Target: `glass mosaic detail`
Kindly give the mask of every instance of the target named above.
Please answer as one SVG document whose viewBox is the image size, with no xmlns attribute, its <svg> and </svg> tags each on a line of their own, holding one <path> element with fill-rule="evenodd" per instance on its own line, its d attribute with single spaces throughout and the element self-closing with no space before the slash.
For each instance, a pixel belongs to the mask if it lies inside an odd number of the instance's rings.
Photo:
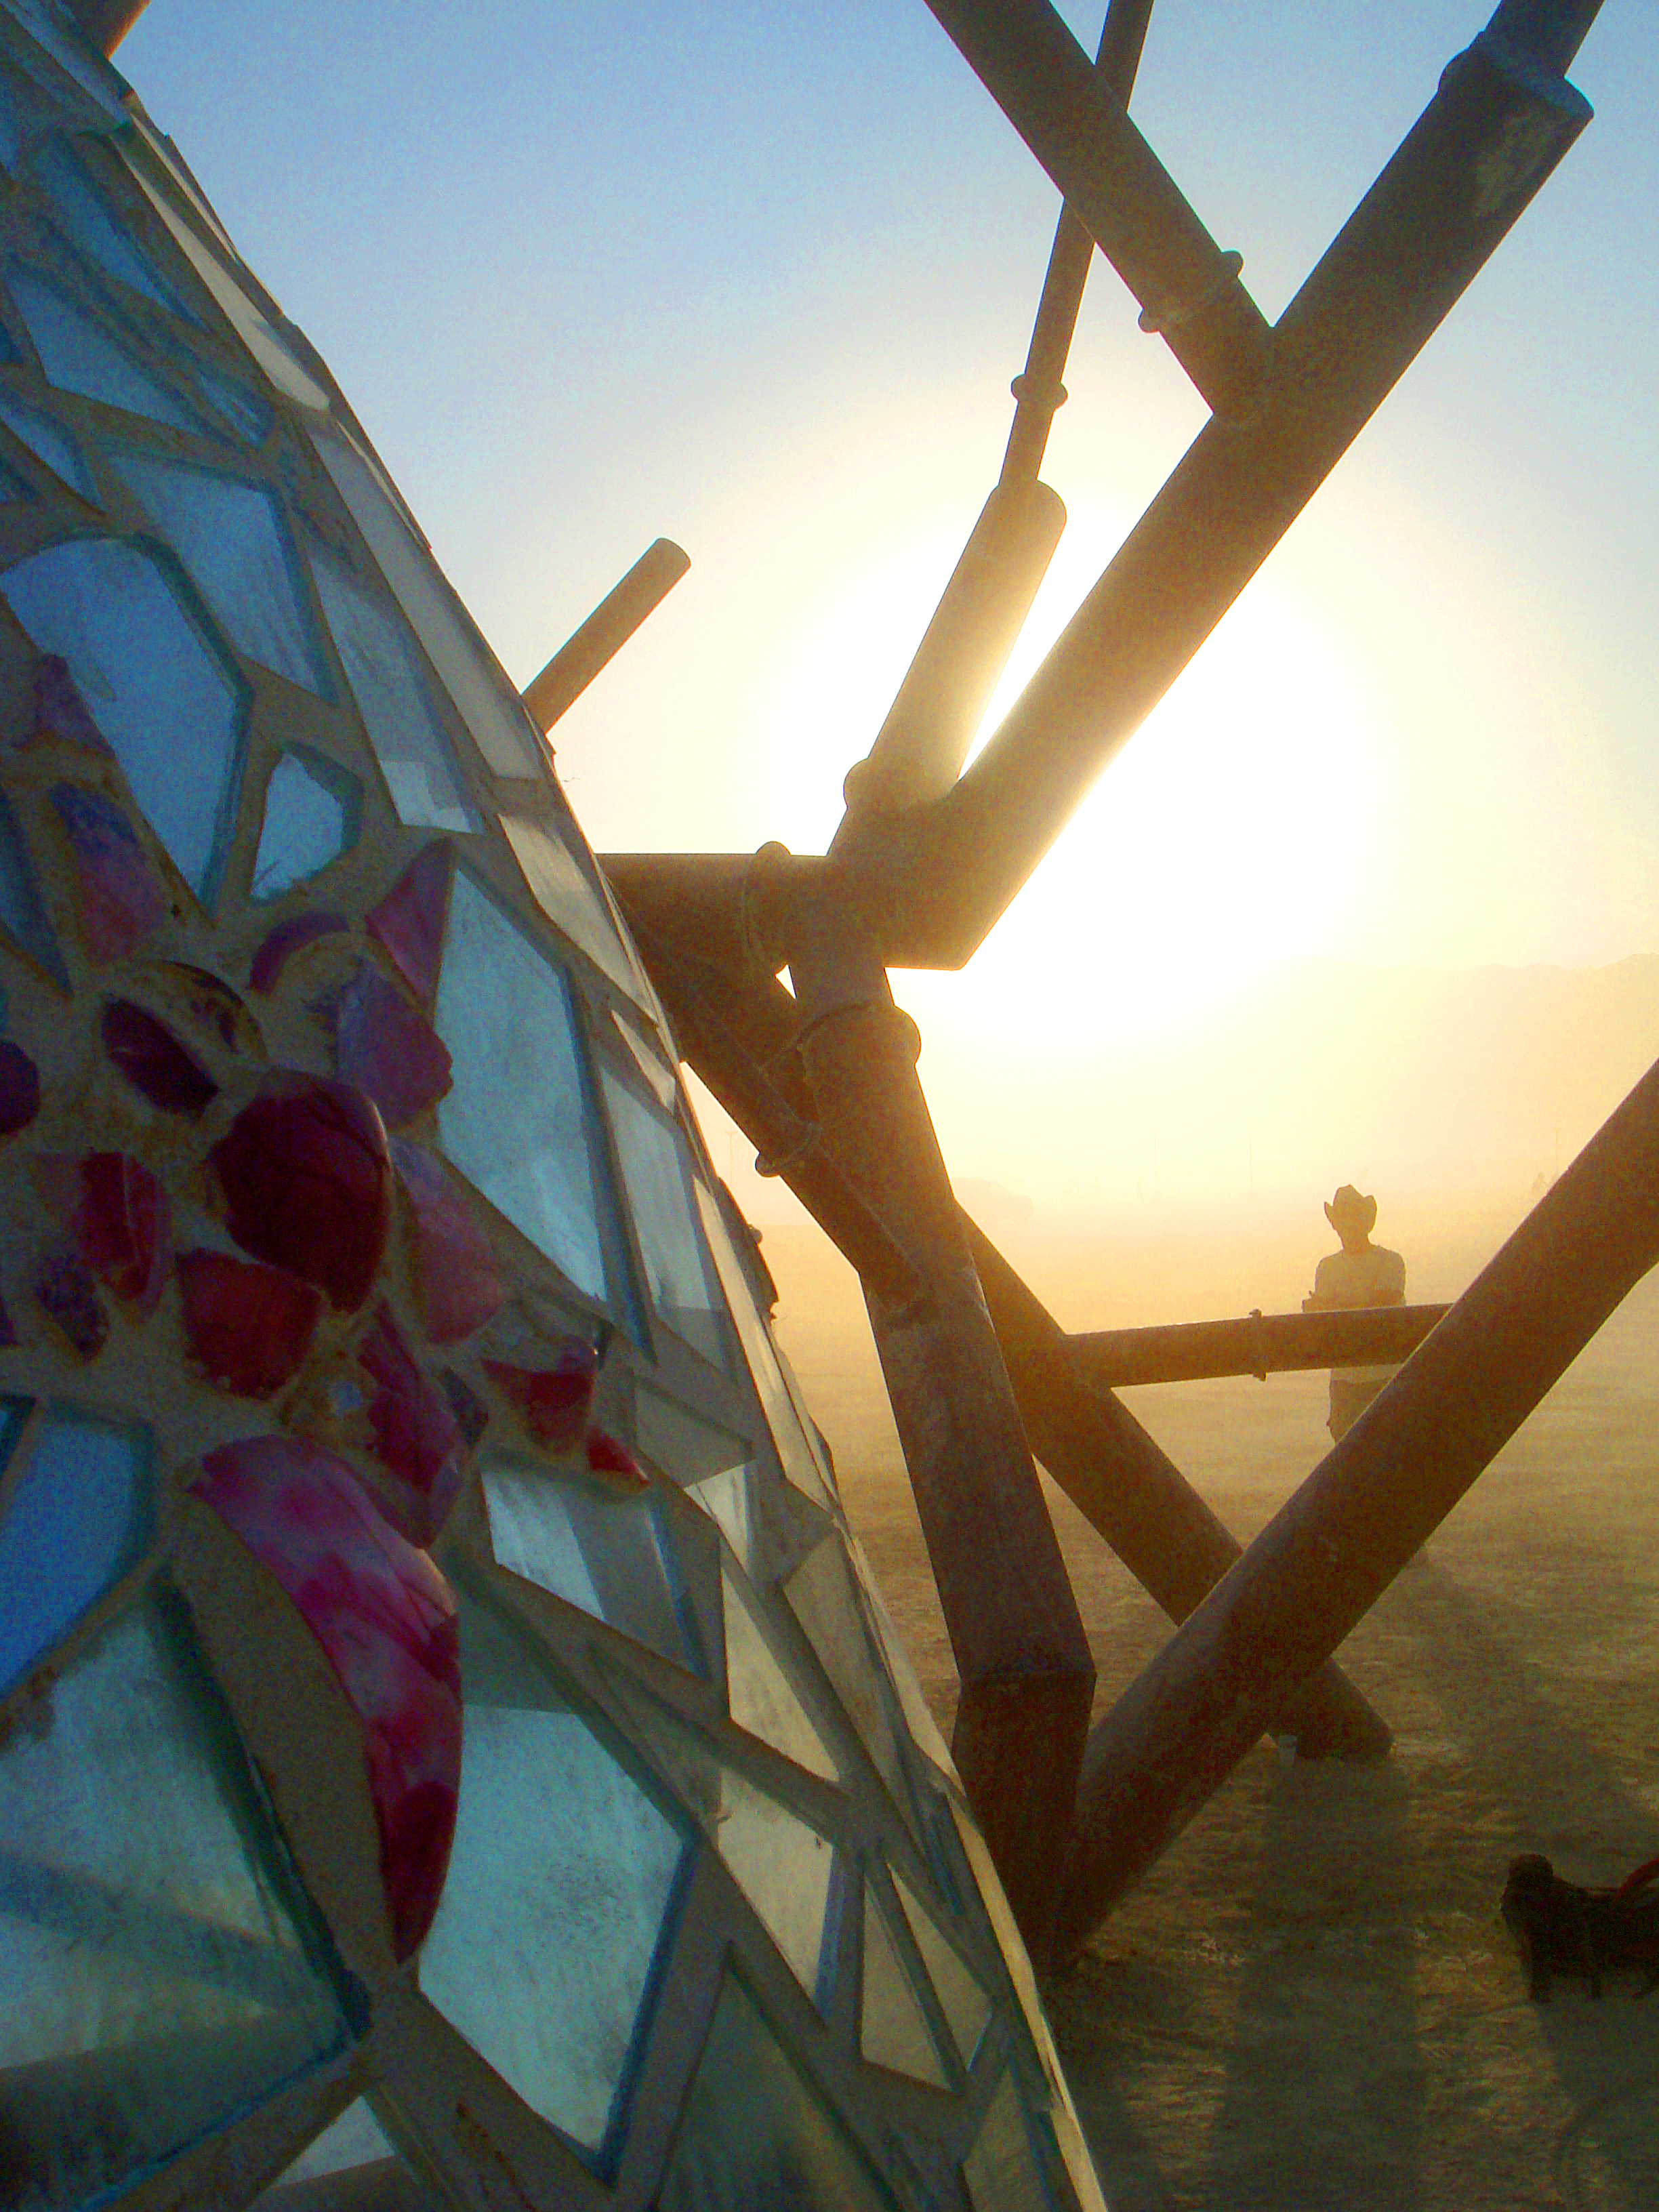
<svg viewBox="0 0 1659 2212">
<path fill-rule="evenodd" d="M 79 158 L 60 137 L 45 139 L 33 155 L 33 173 L 49 193 L 63 228 L 78 248 L 107 273 L 175 315 L 186 312 L 129 233 L 119 225 Z"/>
<path fill-rule="evenodd" d="M 61 655 L 101 732 L 116 753 L 137 803 L 186 883 L 210 908 L 216 892 L 240 786 L 246 714 L 246 689 L 227 659 L 210 649 L 157 561 L 139 548 L 112 539 L 84 538 L 58 544 L 21 562 L 0 576 L 0 592 L 40 651 Z"/>
<path fill-rule="evenodd" d="M 729 1710 L 733 1722 L 790 1759 L 836 1784 L 844 1779 L 832 1753 L 787 1676 L 775 1649 L 775 1634 L 755 1592 L 741 1586 L 731 1570 L 723 1566 L 721 1572 Z"/>
<path fill-rule="evenodd" d="M 56 982 L 65 987 L 67 980 L 60 954 L 40 894 L 36 877 L 15 814 L 3 793 L 0 791 L 0 921 L 21 948 L 31 955 Z"/>
<path fill-rule="evenodd" d="M 700 1181 L 695 1190 L 707 1239 L 758 1394 L 789 1480 L 816 1502 L 830 1506 L 832 1494 L 815 1448 L 810 1440 L 766 1324 L 761 1317 L 748 1277 L 730 1238 L 717 1200 Z"/>
<path fill-rule="evenodd" d="M 941 2005 L 963 2066 L 969 2067 L 992 2014 L 991 2000 L 937 1925 L 932 1914 L 901 1873 L 893 1871 L 895 1891 Z"/>
<path fill-rule="evenodd" d="M 640 1447 L 657 1469 L 667 1478 L 685 1486 L 702 1484 L 708 1479 L 743 1466 L 753 1456 L 756 1447 L 748 1440 L 695 1413 L 641 1382 L 636 1387 L 635 1415 Z M 740 1559 L 744 1552 L 734 1542 Z M 698 1501 L 708 1504 L 702 1492 Z"/>
<path fill-rule="evenodd" d="M 493 1607 L 463 1588 L 459 1595 L 465 1718 L 460 1808 L 447 1886 L 419 1965 L 421 1990 L 526 2101 L 591 2154 L 601 2154 L 619 2120 L 688 1852 L 688 1838 L 613 1749 L 609 1733 L 573 1707 L 548 1663 Z"/>
<path fill-rule="evenodd" d="M 598 1486 L 554 1478 L 503 1452 L 485 1456 L 480 1473 L 497 1564 L 620 1631 L 680 1668 L 708 1673 L 660 1506 L 652 1497 L 623 1497 Z"/>
<path fill-rule="evenodd" d="M 782 1583 L 784 1593 L 896 1806 L 914 1827 L 913 1802 L 885 1690 L 863 1621 L 853 1578 L 838 1535 L 827 1536 Z"/>
<path fill-rule="evenodd" d="M 641 1101 L 605 1069 L 603 1087 L 653 1304 L 664 1322 L 716 1367 L 726 1365 L 726 1328 L 723 1307 L 698 1231 L 686 1146 L 676 1123 Z"/>
<path fill-rule="evenodd" d="M 735 1973 L 728 1972 L 684 2112 L 658 2202 L 663 2212 L 757 2212 L 764 2206 L 783 2212 L 898 2212 L 895 2200 L 867 2158 L 765 2019 L 756 2000 Z"/>
<path fill-rule="evenodd" d="M 672 1111 L 678 1095 L 678 1082 L 673 1070 L 639 1036 L 632 1024 L 618 1012 L 613 1012 L 613 1024 L 638 1069 L 660 1103 L 667 1110 Z"/>
<path fill-rule="evenodd" d="M 7 0 L 12 10 L 68 76 L 114 122 L 125 119 L 119 102 L 123 82 L 105 58 L 92 48 L 77 26 L 65 13 L 56 12 L 50 0 Z"/>
<path fill-rule="evenodd" d="M 633 963 L 610 913 L 573 854 L 562 838 L 532 817 L 504 810 L 499 818 L 532 895 L 546 917 L 592 960 L 597 967 L 631 1000 L 648 1012 L 652 1011 L 650 996 Z"/>
<path fill-rule="evenodd" d="M 860 2048 L 866 2059 L 943 2089 L 951 2086 L 898 1945 L 878 1903 L 874 1884 L 866 1879 L 864 1897 L 861 1999 L 860 2016 Z"/>
<path fill-rule="evenodd" d="M 817 2002 L 822 1996 L 825 1928 L 835 1860 L 833 1844 L 769 1790 L 761 1788 L 665 1708 L 636 1698 L 650 1740 L 683 1801 L 707 1829 L 722 1860 L 808 1996 Z"/>
<path fill-rule="evenodd" d="M 285 523 L 272 494 L 263 487 L 202 467 L 118 449 L 111 454 L 114 465 L 162 536 L 175 551 L 210 610 L 236 647 L 247 656 L 313 692 L 327 696 L 329 688 Z"/>
<path fill-rule="evenodd" d="M 275 764 L 267 785 L 264 816 L 249 892 L 255 901 L 270 901 L 315 877 L 356 843 L 361 818 L 361 787 L 349 772 L 308 747 L 285 750 Z"/>
<path fill-rule="evenodd" d="M 450 743 L 405 632 L 391 609 L 360 585 L 342 562 L 314 544 L 308 550 L 312 570 L 336 647 L 400 819 L 408 824 L 461 832 L 479 829 L 478 817 L 465 793 Z"/>
<path fill-rule="evenodd" d="M 401 2169 L 391 2142 L 365 2098 L 350 2104 L 253 2202 L 249 2212 L 412 2212 L 413 2206 L 424 2202 L 406 2168 Z M 393 2175 L 405 2186 L 403 2195 L 368 2191 L 374 2185 Z M 338 2194 L 320 2186 L 330 2180 L 335 2183 Z"/>
<path fill-rule="evenodd" d="M 212 406 L 238 428 L 247 441 L 256 447 L 263 444 L 270 432 L 273 419 L 271 410 L 262 398 L 236 381 L 215 370 L 198 360 L 191 364 L 191 374 L 198 386 Z"/>
<path fill-rule="evenodd" d="M 437 1109 L 440 1146 L 473 1185 L 580 1290 L 598 1300 L 605 1296 L 606 1274 L 599 1209 L 611 1210 L 569 979 L 466 872 L 460 871 L 453 884 L 434 1023 L 453 1058 L 453 1089 Z"/>
<path fill-rule="evenodd" d="M 16 1729 L 0 1752 L 0 2124 L 14 2201 L 52 2212 L 94 2203 L 344 2048 L 351 2034 L 339 1984 L 324 1959 L 214 1694 L 174 1609 L 151 1598 L 119 1616 L 51 1687 L 49 1712 L 38 1730 Z"/>
<path fill-rule="evenodd" d="M 331 428 L 311 433 L 317 451 L 422 647 L 491 769 L 505 778 L 528 778 L 542 773 L 541 757 L 526 713 L 487 665 L 487 650 L 422 544 L 415 539 L 363 458 L 344 436 Z"/>
<path fill-rule="evenodd" d="M 30 451 L 91 506 L 99 504 L 98 495 L 80 447 L 71 435 L 48 416 L 16 400 L 9 394 L 0 394 L 0 421 Z"/>
<path fill-rule="evenodd" d="M 1020 2095 L 1012 2071 L 1005 2072 L 985 2116 L 978 2136 L 962 2169 L 973 2212 L 1031 2212 L 1031 2208 L 1049 2208 L 1053 2203 L 1034 2153 Z"/>
<path fill-rule="evenodd" d="M 276 389 L 310 409 L 327 410 L 327 392 L 302 365 L 174 203 L 166 187 L 151 174 L 147 161 L 132 145 L 123 143 L 120 148 L 133 174 L 215 302 Z"/>
<path fill-rule="evenodd" d="M 46 380 L 56 387 L 179 429 L 199 430 L 201 424 L 179 398 L 142 366 L 103 324 L 77 307 L 57 283 L 15 264 L 7 271 L 7 284 L 40 358 Z"/>
<path fill-rule="evenodd" d="M 154 1499 L 147 1428 L 54 1410 L 40 1421 L 22 1465 L 0 1477 L 0 1692 L 9 1688 L 49 1653 L 75 1624 L 141 1560 L 154 1534 Z M 0 1401 L 0 1419 L 9 1411 L 11 1434 L 0 1436 L 8 1454 L 15 1443 L 18 1401 Z"/>
</svg>

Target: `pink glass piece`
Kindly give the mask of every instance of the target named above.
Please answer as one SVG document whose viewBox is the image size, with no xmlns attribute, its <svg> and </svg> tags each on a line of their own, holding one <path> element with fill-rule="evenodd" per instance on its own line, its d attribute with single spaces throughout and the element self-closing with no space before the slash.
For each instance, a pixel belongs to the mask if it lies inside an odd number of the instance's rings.
<svg viewBox="0 0 1659 2212">
<path fill-rule="evenodd" d="M 337 1310 L 355 1310 L 366 1298 L 381 1264 L 391 1221 L 391 1170 L 384 1128 L 371 1101 L 347 1085 L 289 1071 L 274 1073 L 208 1158 L 224 1197 L 226 1224 L 237 1243 L 248 1252 L 321 1287 Z"/>
<path fill-rule="evenodd" d="M 218 1085 L 188 1048 L 160 1018 L 129 1000 L 106 1000 L 101 1018 L 101 1034 L 106 1051 L 124 1077 L 157 1108 L 193 1118 L 198 1116 L 218 1093 Z"/>
<path fill-rule="evenodd" d="M 40 1100 L 39 1072 L 32 1058 L 13 1041 L 0 1042 L 0 1137 L 9 1136 L 30 1125 L 38 1115 Z"/>
<path fill-rule="evenodd" d="M 441 951 L 448 892 L 453 866 L 453 848 L 446 842 L 434 842 L 416 857 L 384 899 L 366 917 L 366 928 L 377 939 L 418 998 L 429 1002 L 435 985 Z"/>
<path fill-rule="evenodd" d="M 462 1436 L 469 1448 L 476 1444 L 488 1425 L 489 1412 L 487 1406 L 453 1369 L 446 1369 L 441 1376 L 440 1381 Z"/>
<path fill-rule="evenodd" d="M 373 1097 L 388 1127 L 398 1127 L 442 1097 L 451 1087 L 451 1054 L 431 1026 L 374 968 L 364 963 L 338 1002 L 336 1035 L 337 1066 L 342 1076 Z"/>
<path fill-rule="evenodd" d="M 135 1158 L 118 1152 L 103 1152 L 81 1156 L 46 1155 L 30 1163 L 43 1199 L 73 1238 L 82 1259 L 105 1286 L 142 1316 L 155 1311 L 163 1289 L 171 1257 L 171 1217 L 167 1194 L 150 1170 Z"/>
<path fill-rule="evenodd" d="M 33 673 L 34 719 L 29 742 L 56 739 L 76 744 L 110 757 L 112 750 L 100 732 L 76 689 L 67 661 L 58 655 L 47 655 L 37 659 Z"/>
<path fill-rule="evenodd" d="M 274 991 L 289 959 L 295 953 L 323 936 L 345 932 L 348 927 L 345 917 L 331 912 L 308 911 L 289 917 L 272 929 L 254 953 L 250 968 L 250 988 L 264 996 Z"/>
<path fill-rule="evenodd" d="M 195 1492 L 226 1522 L 293 1600 L 363 1726 L 366 1763 L 380 1833 L 382 1875 L 398 1959 L 409 1956 L 423 1938 L 437 1907 L 453 1839 L 459 1778 L 462 1715 L 454 1598 L 433 1562 L 387 1527 L 344 1463 L 319 1446 L 296 1438 L 265 1437 L 222 1446 L 206 1455 Z"/>
<path fill-rule="evenodd" d="M 35 1296 L 43 1311 L 58 1328 L 83 1361 L 95 1359 L 107 1339 L 108 1322 L 97 1296 L 93 1277 L 77 1252 L 66 1247 L 52 1249 L 42 1255 L 36 1273 Z"/>
<path fill-rule="evenodd" d="M 191 1352 L 212 1382 L 234 1395 L 253 1398 L 267 1397 L 295 1374 L 309 1351 L 322 1303 L 319 1291 L 285 1271 L 204 1249 L 179 1255 L 177 1261 L 185 1328 Z"/>
<path fill-rule="evenodd" d="M 584 1441 L 587 1463 L 591 1470 L 623 1481 L 633 1488 L 647 1489 L 650 1484 L 624 1444 L 600 1427 L 589 1426 Z"/>
<path fill-rule="evenodd" d="M 460 1486 L 466 1444 L 447 1399 L 421 1371 L 390 1310 L 383 1301 L 357 1351 L 358 1362 L 376 1387 L 368 1408 L 375 1454 L 405 1492 L 397 1523 L 411 1541 L 429 1545 L 443 1524 Z"/>
<path fill-rule="evenodd" d="M 487 1358 L 482 1362 L 488 1375 L 522 1413 L 526 1425 L 538 1441 L 556 1452 L 572 1449 L 581 1441 L 586 1430 L 598 1373 L 598 1358 L 592 1347 L 579 1339 L 568 1338 L 562 1341 L 553 1370 L 529 1370 Z"/>
<path fill-rule="evenodd" d="M 52 786 L 50 796 L 70 843 L 76 866 L 82 929 L 90 959 L 100 964 L 130 954 L 164 917 L 167 906 L 151 866 L 125 816 L 102 794 L 68 782 Z"/>
<path fill-rule="evenodd" d="M 448 1344 L 472 1334 L 499 1309 L 507 1295 L 494 1249 L 466 1201 L 430 1152 L 404 1138 L 391 1141 L 392 1156 L 415 1218 L 415 1271 L 428 1334 L 434 1343 Z"/>
</svg>

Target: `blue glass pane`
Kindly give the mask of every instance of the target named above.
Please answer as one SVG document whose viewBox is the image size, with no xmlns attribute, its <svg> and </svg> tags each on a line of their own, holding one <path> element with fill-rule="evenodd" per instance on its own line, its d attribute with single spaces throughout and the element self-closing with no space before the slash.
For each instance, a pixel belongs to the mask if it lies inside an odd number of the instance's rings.
<svg viewBox="0 0 1659 2212">
<path fill-rule="evenodd" d="M 181 315 L 186 311 L 143 254 L 131 234 L 116 221 L 78 158 L 61 139 L 53 136 L 37 147 L 33 160 L 33 172 L 50 196 L 63 228 L 81 250 L 107 272 L 167 310 Z"/>
<path fill-rule="evenodd" d="M 604 1186 L 571 988 L 563 970 L 545 958 L 486 891 L 463 869 L 455 876 L 435 1008 L 435 1026 L 453 1056 L 453 1088 L 438 1107 L 439 1142 L 462 1173 L 583 1291 L 598 1299 L 605 1294 L 605 1271 L 599 1212 Z"/>
<path fill-rule="evenodd" d="M 308 748 L 295 747 L 284 752 L 275 765 L 267 786 L 264 812 L 251 884 L 251 894 L 255 901 L 270 901 L 314 876 L 356 842 L 361 813 L 361 787 L 349 772 Z"/>
<path fill-rule="evenodd" d="M 263 445 L 274 418 L 268 404 L 238 382 L 197 360 L 191 364 L 194 379 L 214 407 L 237 428 L 252 444 Z"/>
<path fill-rule="evenodd" d="M 339 656 L 396 808 L 404 823 L 455 830 L 477 830 L 479 819 L 465 795 L 451 747 L 406 631 L 393 611 L 363 588 L 339 561 L 316 544 L 307 549 L 318 591 Z"/>
<path fill-rule="evenodd" d="M 366 2099 L 358 2098 L 253 2203 L 249 2212 L 446 2212 L 439 2199 L 425 2189 L 396 2151 Z"/>
<path fill-rule="evenodd" d="M 58 949 L 40 896 L 34 872 L 9 802 L 0 791 L 0 919 L 19 945 L 32 955 L 57 982 L 67 988 L 67 978 Z"/>
<path fill-rule="evenodd" d="M 55 1411 L 39 1427 L 25 1463 L 0 1490 L 0 1691 L 8 1688 L 40 1661 L 86 1611 L 139 1561 L 153 1536 L 154 1509 L 148 1429 Z"/>
<path fill-rule="evenodd" d="M 15 436 L 92 506 L 100 503 L 88 469 L 74 438 L 51 417 L 6 395 L 0 395 L 0 419 Z"/>
<path fill-rule="evenodd" d="M 784 2045 L 737 1974 L 728 1972 L 686 2104 L 658 2202 L 663 2212 L 896 2212 L 896 2202 L 848 2130 Z"/>
<path fill-rule="evenodd" d="M 0 164 L 11 174 L 15 175 L 21 159 L 23 143 L 22 126 L 17 99 L 11 85 L 3 76 L 0 76 Z"/>
<path fill-rule="evenodd" d="M 492 771 L 506 778 L 537 777 L 545 770 L 542 751 L 525 710 L 497 671 L 474 626 L 440 574 L 429 553 L 407 526 L 375 472 L 353 444 L 332 428 L 310 432 L 318 453 L 428 658 Z"/>
<path fill-rule="evenodd" d="M 10 471 L 0 465 L 0 503 L 9 503 L 32 499 L 34 495 L 33 491 Z"/>
<path fill-rule="evenodd" d="M 111 458 L 160 532 L 172 545 L 211 610 L 234 642 L 249 657 L 316 693 L 326 695 L 329 688 L 308 609 L 304 603 L 289 536 L 277 501 L 269 489 L 219 472 L 116 449 Z"/>
<path fill-rule="evenodd" d="M 498 1564 L 610 1625 L 682 1668 L 708 1672 L 658 1500 L 649 1497 L 623 1497 L 596 1486 L 557 1478 L 505 1452 L 491 1452 L 483 1462 L 482 1478 L 493 1548 Z"/>
<path fill-rule="evenodd" d="M 212 904 L 240 781 L 247 692 L 229 663 L 210 651 L 157 559 L 137 546 L 110 539 L 76 539 L 33 555 L 0 576 L 0 592 L 39 650 L 63 655 L 94 720 L 118 757 L 135 798 L 183 877 L 205 904 Z"/>
<path fill-rule="evenodd" d="M 652 1302 L 665 1323 L 714 1365 L 728 1366 L 727 1331 L 723 1304 L 697 1226 L 690 1170 L 684 1139 L 673 1121 L 642 1102 L 605 1069 L 602 1085 Z"/>
<path fill-rule="evenodd" d="M 54 2212 L 104 2203 L 145 2172 L 345 2049 L 350 2035 L 337 1969 L 331 1969 L 174 1603 L 148 1600 L 118 1617 L 52 1686 L 39 1728 L 15 1730 L 0 1753 L 0 2126 L 9 2203 Z"/>
<path fill-rule="evenodd" d="M 546 916 L 637 1005 L 648 1013 L 653 1012 L 651 994 L 608 909 L 573 852 L 558 834 L 531 817 L 504 810 L 499 818 L 532 895 Z"/>
<path fill-rule="evenodd" d="M 978 2137 L 962 2169 L 973 2212 L 1053 2212 L 1054 2202 L 1033 2151 L 1021 2098 L 1012 2070 L 1004 2075 L 984 2118 Z"/>
<path fill-rule="evenodd" d="M 75 305 L 56 283 L 15 264 L 7 276 L 10 293 L 29 332 L 48 381 L 59 388 L 183 429 L 200 429 L 201 424 L 179 398 L 146 370 L 106 329 Z"/>
<path fill-rule="evenodd" d="M 310 408 L 326 410 L 328 393 L 304 368 L 173 201 L 167 187 L 151 173 L 145 153 L 125 137 L 117 143 L 131 170 L 220 309 L 266 376 L 277 389 Z"/>
<path fill-rule="evenodd" d="M 606 1734 L 571 1706 L 548 1662 L 485 1601 L 462 1589 L 459 1616 L 465 1723 L 459 1820 L 447 1885 L 418 1967 L 421 1990 L 525 2100 L 590 2154 L 600 2154 L 619 2121 L 633 2059 L 688 1855 L 688 1838 L 627 1769 Z"/>
</svg>

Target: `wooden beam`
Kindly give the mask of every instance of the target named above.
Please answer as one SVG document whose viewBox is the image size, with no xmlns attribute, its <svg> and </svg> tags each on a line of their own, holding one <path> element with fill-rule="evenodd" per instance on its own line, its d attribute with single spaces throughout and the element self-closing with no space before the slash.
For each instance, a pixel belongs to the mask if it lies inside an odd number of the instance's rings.
<svg viewBox="0 0 1659 2212">
<path fill-rule="evenodd" d="M 1252 1315 L 1237 1319 L 1071 1334 L 1066 1340 L 1079 1373 L 1097 1389 L 1207 1378 L 1395 1363 L 1406 1359 L 1451 1308 L 1442 1304 L 1327 1311 Z"/>
</svg>

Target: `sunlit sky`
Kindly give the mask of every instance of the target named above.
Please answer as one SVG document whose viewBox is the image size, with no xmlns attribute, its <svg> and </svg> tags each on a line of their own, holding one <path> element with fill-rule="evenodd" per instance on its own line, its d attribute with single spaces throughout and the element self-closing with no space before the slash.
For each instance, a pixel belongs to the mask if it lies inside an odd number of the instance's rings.
<svg viewBox="0 0 1659 2212">
<path fill-rule="evenodd" d="M 337 0 L 155 0 L 117 58 L 160 123 L 174 134 L 249 259 L 328 359 L 514 680 L 524 683 L 655 535 L 686 547 L 691 574 L 556 732 L 561 773 L 599 849 L 822 848 L 839 817 L 842 774 L 866 750 L 998 467 L 1057 209 L 1055 192 L 919 0 L 749 0 L 340 7 Z M 1605 963 L 1659 949 L 1659 580 L 1658 41 L 1651 0 L 1609 0 L 1572 73 L 1597 119 L 1265 569 L 1103 782 L 964 976 L 897 978 L 929 1041 L 925 1066 L 948 1152 L 963 1171 L 1020 1177 L 1015 1147 L 975 1108 L 972 1063 L 992 1034 L 1031 1087 L 1002 1082 L 1003 1115 L 1035 1113 L 1047 1083 L 1236 1012 L 1273 963 L 1316 957 L 1396 966 Z M 1478 3 L 1158 0 L 1132 109 L 1268 316 L 1279 311 L 1485 17 Z M 1201 404 L 1097 258 L 1045 471 L 1070 523 L 988 731 L 1203 422 Z M 1100 17 L 1073 3 L 1063 12 L 1091 51 Z"/>
</svg>

